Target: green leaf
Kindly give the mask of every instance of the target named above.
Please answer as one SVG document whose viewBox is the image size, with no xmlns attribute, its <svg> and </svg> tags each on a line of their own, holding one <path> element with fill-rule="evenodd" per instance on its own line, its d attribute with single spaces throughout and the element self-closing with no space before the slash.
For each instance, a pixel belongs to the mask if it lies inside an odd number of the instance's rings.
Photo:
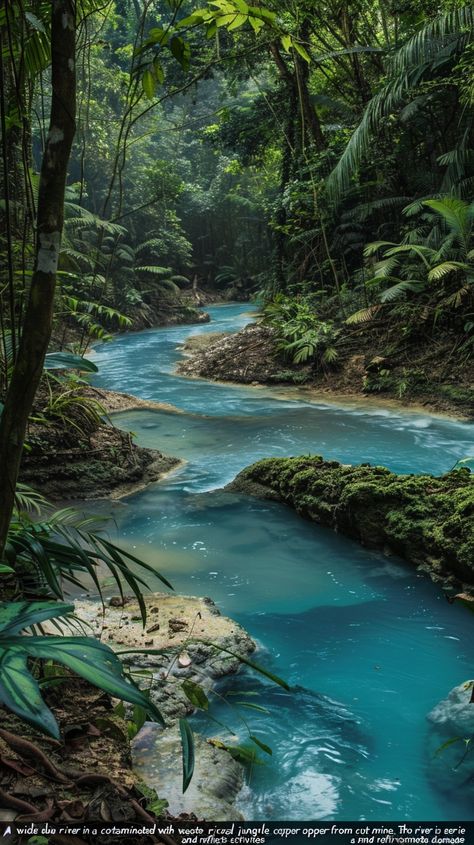
<svg viewBox="0 0 474 845">
<path fill-rule="evenodd" d="M 294 40 L 293 39 L 292 45 L 294 48 L 303 59 L 309 64 L 311 63 L 311 58 L 309 54 L 302 44 Z"/>
<path fill-rule="evenodd" d="M 38 683 L 29 672 L 27 661 L 27 655 L 21 648 L 9 647 L 8 650 L 2 650 L 0 660 L 0 702 L 6 707 L 22 719 L 46 732 L 55 738 L 59 739 L 59 728 L 54 716 L 43 700 Z"/>
<path fill-rule="evenodd" d="M 282 35 L 281 40 L 282 45 L 285 51 L 289 52 L 290 49 L 292 44 L 292 39 L 290 35 Z"/>
<path fill-rule="evenodd" d="M 244 765 L 261 765 L 261 760 L 259 760 L 258 755 L 255 749 L 242 746 L 226 746 L 226 749 L 230 756 L 238 762 Z"/>
<path fill-rule="evenodd" d="M 194 740 L 193 733 L 189 724 L 185 718 L 181 718 L 179 721 L 180 735 L 181 733 L 182 753 L 183 781 L 182 790 L 184 794 L 189 786 L 193 776 L 195 760 L 194 745 Z"/>
<path fill-rule="evenodd" d="M 164 726 L 164 720 L 159 710 L 132 682 L 125 678 L 122 665 L 118 657 L 108 646 L 93 638 L 83 637 L 20 637 L 12 644 L 20 645 L 30 656 L 54 661 L 66 666 L 92 684 L 113 696 L 140 706 L 155 720 Z"/>
<path fill-rule="evenodd" d="M 210 646 L 223 653 L 226 653 L 234 657 L 257 672 L 288 691 L 291 691 L 289 685 L 283 680 L 273 673 L 242 655 L 240 655 L 228 649 L 209 641 L 201 641 Z"/>
<path fill-rule="evenodd" d="M 148 99 L 153 99 L 155 92 L 155 77 L 153 73 L 150 69 L 146 69 L 142 77 L 142 87 L 144 92 Z"/>
<path fill-rule="evenodd" d="M 6 574 L 13 573 L 14 569 L 11 567 L 4 564 L 0 563 L 0 574 Z"/>
<path fill-rule="evenodd" d="M 148 36 L 148 43 L 157 43 L 161 45 L 166 45 L 169 40 L 169 34 L 164 30 L 160 28 L 154 28 L 150 29 Z"/>
<path fill-rule="evenodd" d="M 157 57 L 153 61 L 153 70 L 157 81 L 160 85 L 164 82 L 165 76 L 163 68 Z"/>
<path fill-rule="evenodd" d="M 25 17 L 33 28 L 39 32 L 46 33 L 45 27 L 41 20 L 35 15 L 32 12 L 26 11 L 24 13 Z"/>
<path fill-rule="evenodd" d="M 206 31 L 206 39 L 210 39 L 216 34 L 217 30 L 217 24 L 215 20 L 214 20 L 208 24 Z"/>
<path fill-rule="evenodd" d="M 271 756 L 272 756 L 273 753 L 271 747 L 267 745 L 260 740 L 255 736 L 254 735 L 250 735 L 250 739 L 262 750 L 267 754 Z"/>
<path fill-rule="evenodd" d="M 443 752 L 444 750 L 452 745 L 457 743 L 463 741 L 463 737 L 455 737 L 446 741 L 437 748 L 434 753 L 434 756 L 436 756 Z"/>
<path fill-rule="evenodd" d="M 268 709 L 260 705 L 255 704 L 251 702 L 240 701 L 236 701 L 235 704 L 236 706 L 240 706 L 259 712 L 266 714 L 269 714 L 270 712 Z"/>
<path fill-rule="evenodd" d="M 93 362 L 86 359 L 81 356 L 70 353 L 62 352 L 46 353 L 44 364 L 44 370 L 71 369 L 75 369 L 87 372 L 98 372 L 98 367 Z"/>
<path fill-rule="evenodd" d="M 249 16 L 248 20 L 254 31 L 257 35 L 258 35 L 261 30 L 264 26 L 264 21 L 259 18 L 257 18 L 253 16 Z"/>
<path fill-rule="evenodd" d="M 242 14 L 237 14 L 232 22 L 227 27 L 229 31 L 235 30 L 240 27 L 245 23 L 246 23 L 248 19 L 248 15 Z"/>
<path fill-rule="evenodd" d="M 276 13 L 266 8 L 267 7 L 250 7 L 250 11 L 254 14 L 263 18 L 272 23 L 276 21 L 277 17 Z"/>
<path fill-rule="evenodd" d="M 74 611 L 74 605 L 55 602 L 37 601 L 24 601 L 20 602 L 0 602 L 0 647 L 5 647 L 1 642 L 4 637 L 15 635 L 21 630 L 49 619 L 55 618 L 68 615 Z"/>
<path fill-rule="evenodd" d="M 190 680 L 185 680 L 182 685 L 182 688 L 186 696 L 190 702 L 194 706 L 200 709 L 207 710 L 209 707 L 209 701 L 202 687 Z"/>
</svg>

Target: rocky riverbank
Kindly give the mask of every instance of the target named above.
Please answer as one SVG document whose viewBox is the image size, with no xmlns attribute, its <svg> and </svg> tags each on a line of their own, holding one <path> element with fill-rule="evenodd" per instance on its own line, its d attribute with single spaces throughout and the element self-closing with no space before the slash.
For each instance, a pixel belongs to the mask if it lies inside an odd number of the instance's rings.
<svg viewBox="0 0 474 845">
<path fill-rule="evenodd" d="M 421 406 L 429 411 L 440 412 L 470 419 L 474 418 L 473 361 L 468 364 L 457 359 L 448 343 L 421 344 L 387 354 L 385 337 L 357 334 L 357 338 L 348 337 L 340 346 L 337 362 L 330 366 L 307 364 L 294 364 L 288 361 L 278 349 L 274 328 L 257 323 L 248 326 L 235 334 L 210 337 L 208 345 L 203 347 L 204 339 L 198 346 L 194 346 L 192 337 L 184 346 L 185 359 L 177 366 L 181 375 L 247 384 L 280 385 L 287 387 L 297 387 L 330 398 L 364 398 L 388 400 L 401 406 Z"/>
<path fill-rule="evenodd" d="M 148 619 L 146 629 L 142 626 L 139 607 L 135 600 L 113 598 L 103 612 L 100 602 L 80 600 L 75 605 L 76 620 L 84 622 L 86 635 L 94 634 L 116 650 L 144 649 L 143 653 L 123 655 L 132 672 L 140 670 L 142 683 L 158 705 L 168 726 L 165 730 L 148 722 L 138 735 L 132 751 L 130 736 L 135 726 L 133 714 L 118 712 L 109 696 L 77 677 L 68 675 L 65 683 L 45 687 L 44 694 L 60 725 L 63 741 L 54 741 L 3 709 L 0 735 L 0 820 L 137 822 L 152 822 L 157 816 L 222 820 L 240 817 L 234 804 L 243 785 L 243 768 L 225 751 L 197 735 L 195 745 L 195 777 L 185 797 L 181 788 L 181 745 L 175 725 L 176 719 L 193 711 L 194 706 L 185 692 L 185 682 L 198 684 L 209 693 L 216 678 L 239 670 L 238 657 L 226 655 L 208 642 L 246 658 L 255 648 L 255 644 L 238 624 L 221 615 L 211 600 L 170 595 L 145 596 Z M 159 842 L 154 836 L 135 837 L 138 845 Z M 57 635 L 59 630 L 45 623 L 45 632 Z M 63 624 L 64 634 L 71 636 L 71 628 Z M 159 655 L 146 653 L 147 648 L 161 651 Z M 61 838 L 52 837 L 50 841 L 61 845 Z M 149 765 L 144 758 L 151 753 L 153 758 Z M 86 845 L 83 839 L 77 839 L 78 845 Z"/>
<path fill-rule="evenodd" d="M 189 790 L 183 796 L 180 759 L 182 746 L 176 724 L 180 717 L 190 715 L 196 708 L 191 690 L 198 688 L 209 696 L 216 680 L 226 675 L 237 673 L 241 665 L 239 657 L 248 657 L 256 648 L 255 643 L 238 623 L 222 615 L 211 599 L 163 594 L 153 594 L 144 598 L 147 612 L 147 625 L 143 629 L 138 602 L 130 597 L 123 601 L 118 597 L 111 599 L 104 613 L 99 602 L 77 601 L 75 607 L 76 615 L 101 639 L 118 652 L 142 648 L 142 653 L 124 653 L 122 660 L 129 665 L 132 675 L 140 674 L 152 700 L 158 707 L 167 725 L 164 731 L 159 726 L 148 724 L 138 735 L 133 748 L 134 765 L 139 776 L 169 802 L 170 811 L 174 816 L 190 812 L 200 818 L 223 820 L 240 818 L 235 803 L 244 782 L 243 769 L 224 748 L 217 748 L 202 737 L 195 735 L 195 774 Z"/>
<path fill-rule="evenodd" d="M 93 633 L 117 651 L 132 649 L 144 649 L 144 653 L 124 655 L 123 659 L 132 669 L 149 670 L 151 677 L 146 680 L 152 698 L 169 726 L 180 717 L 192 713 L 194 706 L 183 690 L 183 681 L 187 680 L 200 685 L 205 690 L 210 690 L 215 680 L 225 675 L 237 672 L 241 665 L 238 658 L 218 649 L 227 649 L 235 655 L 249 656 L 255 649 L 255 644 L 239 624 L 221 614 L 212 599 L 163 594 L 153 594 L 144 598 L 147 611 L 147 626 L 143 628 L 139 607 L 135 599 L 129 598 L 123 603 L 119 597 L 112 599 L 104 614 L 101 603 L 85 600 L 77 601 L 75 605 L 77 617 L 92 628 Z M 159 654 L 149 652 L 160 650 Z"/>
<path fill-rule="evenodd" d="M 231 490 L 280 501 L 290 505 L 302 516 L 358 540 L 361 544 L 401 556 L 418 568 L 428 573 L 433 580 L 457 591 L 463 590 L 467 596 L 474 594 L 474 475 L 466 468 L 452 471 L 443 476 L 399 476 L 382 467 L 342 465 L 313 455 L 309 457 L 263 460 L 243 470 L 230 485 Z"/>
</svg>

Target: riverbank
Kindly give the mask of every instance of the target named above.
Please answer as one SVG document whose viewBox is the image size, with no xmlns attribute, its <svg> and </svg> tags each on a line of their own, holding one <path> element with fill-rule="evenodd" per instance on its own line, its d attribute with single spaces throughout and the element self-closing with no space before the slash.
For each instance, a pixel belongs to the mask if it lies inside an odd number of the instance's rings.
<svg viewBox="0 0 474 845">
<path fill-rule="evenodd" d="M 210 694 L 216 679 L 239 670 L 239 657 L 224 655 L 218 648 L 246 657 L 254 651 L 256 645 L 239 625 L 221 614 L 210 599 L 155 594 L 144 598 L 147 611 L 147 627 L 143 629 L 138 603 L 131 599 L 112 598 L 105 610 L 98 601 L 77 600 L 74 614 L 79 623 L 118 652 L 128 649 L 143 649 L 142 653 L 123 656 L 131 671 L 141 673 L 140 683 L 150 689 L 150 695 L 161 711 L 167 726 L 164 731 L 148 722 L 132 746 L 131 738 L 138 727 L 130 710 L 118 710 L 108 695 L 74 676 L 67 675 L 67 683 L 45 688 L 45 697 L 60 724 L 62 741 L 57 742 L 22 722 L 11 713 L 5 713 L 0 734 L 2 820 L 83 821 L 100 820 L 112 822 L 153 821 L 157 818 L 191 818 L 223 820 L 241 817 L 234 804 L 243 785 L 243 769 L 224 748 L 218 748 L 196 735 L 196 780 L 185 797 L 181 794 L 181 746 L 174 727 L 178 718 L 193 712 L 195 707 L 187 690 L 193 683 Z M 160 777 L 164 788 L 155 789 L 140 759 L 152 733 L 156 749 L 153 779 Z M 137 837 L 139 845 L 157 842 L 156 837 Z M 45 631 L 57 635 L 58 630 L 46 624 Z M 151 648 L 161 651 L 159 655 L 146 653 Z M 64 633 L 70 636 L 71 629 L 63 624 Z"/>
<path fill-rule="evenodd" d="M 43 420 L 40 412 L 30 424 L 28 436 L 29 449 L 25 452 L 21 468 L 20 481 L 29 485 L 52 501 L 104 499 L 118 499 L 136 492 L 149 484 L 159 480 L 183 464 L 182 460 L 136 444 L 131 433 L 114 428 L 111 419 L 102 422 L 101 413 L 105 416 L 119 410 L 142 407 L 169 409 L 165 404 L 148 402 L 129 395 L 86 387 L 81 389 L 76 402 L 71 401 L 66 413 L 53 420 Z M 95 412 L 88 417 L 83 413 L 88 406 Z M 37 401 L 40 410 L 41 397 Z"/>
<path fill-rule="evenodd" d="M 277 458 L 260 461 L 242 471 L 226 489 L 283 502 L 296 510 L 301 516 L 358 540 L 363 545 L 403 557 L 418 569 L 428 573 L 432 580 L 456 592 L 463 591 L 467 596 L 474 595 L 474 477 L 468 469 L 455 470 L 439 477 L 425 475 L 399 476 L 382 467 L 344 465 L 314 456 L 297 458 Z"/>
<path fill-rule="evenodd" d="M 180 375 L 244 384 L 297 387 L 306 393 L 334 399 L 365 399 L 387 401 L 397 408 L 421 408 L 426 412 L 442 413 L 462 419 L 474 419 L 473 363 L 467 365 L 453 358 L 451 349 L 440 344 L 421 344 L 390 355 L 386 354 L 381 340 L 367 335 L 358 338 L 353 344 L 341 345 L 341 352 L 336 366 L 326 367 L 289 363 L 277 347 L 275 329 L 259 324 L 251 324 L 235 334 L 203 338 L 196 347 L 192 337 L 183 347 L 184 359 L 178 364 L 177 371 Z"/>
</svg>

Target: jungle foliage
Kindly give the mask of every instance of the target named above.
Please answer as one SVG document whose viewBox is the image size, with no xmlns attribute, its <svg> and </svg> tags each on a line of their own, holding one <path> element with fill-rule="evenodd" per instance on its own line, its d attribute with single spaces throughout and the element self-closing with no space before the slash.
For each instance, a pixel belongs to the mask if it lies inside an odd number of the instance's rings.
<svg viewBox="0 0 474 845">
<path fill-rule="evenodd" d="M 64 525 L 64 516 L 32 519 L 20 513 L 21 496 L 32 506 L 32 496 L 16 485 L 38 386 L 44 400 L 36 416 L 45 427 L 55 421 L 84 430 L 99 423 L 104 409 L 83 393 L 83 372 L 91 368 L 79 358 L 47 358 L 48 353 L 82 356 L 90 341 L 105 340 L 115 331 L 154 323 L 160 314 L 198 301 L 198 287 L 223 298 L 263 297 L 266 321 L 275 328 L 281 352 L 293 363 L 312 361 L 326 369 L 336 365 L 347 327 L 361 326 L 413 342 L 421 334 L 429 344 L 441 334 L 450 338 L 453 352 L 467 361 L 472 354 L 474 256 L 473 233 L 474 8 L 454 0 L 390 2 L 383 0 L 270 0 L 253 5 L 243 0 L 211 0 L 200 8 L 191 0 L 21 1 L 12 0 L 0 9 L 0 114 L 2 199 L 0 206 L 0 577 L 15 584 L 15 601 L 3 606 L 0 636 L 1 702 L 25 717 L 20 700 L 31 699 L 30 720 L 57 736 L 56 727 L 38 692 L 38 664 L 51 659 L 98 683 L 86 670 L 94 647 L 104 689 L 156 714 L 108 651 L 95 642 L 56 645 L 54 636 L 23 636 L 23 628 L 70 611 L 59 603 L 64 579 L 74 584 L 85 571 L 94 579 L 97 560 L 141 596 L 143 567 L 94 531 Z M 192 772 L 192 745 L 188 727 L 182 724 L 185 787 Z M 43 601 L 23 605 L 32 578 Z"/>
</svg>

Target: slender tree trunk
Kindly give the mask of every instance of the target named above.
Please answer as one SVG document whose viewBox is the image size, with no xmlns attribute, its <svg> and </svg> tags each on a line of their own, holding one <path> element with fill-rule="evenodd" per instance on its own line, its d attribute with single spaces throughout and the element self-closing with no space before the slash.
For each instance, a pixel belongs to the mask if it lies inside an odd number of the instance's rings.
<svg viewBox="0 0 474 845">
<path fill-rule="evenodd" d="M 274 292 L 286 290 L 286 238 L 285 227 L 287 220 L 287 214 L 285 204 L 285 193 L 291 177 L 295 152 L 295 128 L 297 116 L 297 95 L 294 84 L 289 87 L 288 110 L 286 129 L 283 139 L 282 162 L 280 178 L 280 204 L 275 216 L 276 227 L 274 235 L 275 242 L 274 287 Z"/>
<path fill-rule="evenodd" d="M 51 335 L 56 278 L 64 213 L 64 196 L 69 158 L 75 130 L 75 97 L 76 93 L 75 62 L 76 18 L 75 0 L 53 0 L 51 22 L 52 75 L 52 99 L 49 132 L 42 161 L 37 212 L 37 241 L 35 265 L 19 349 L 0 424 L 0 557 L 3 551 L 14 504 L 14 498 L 28 419 L 43 369 L 44 361 Z"/>
</svg>

